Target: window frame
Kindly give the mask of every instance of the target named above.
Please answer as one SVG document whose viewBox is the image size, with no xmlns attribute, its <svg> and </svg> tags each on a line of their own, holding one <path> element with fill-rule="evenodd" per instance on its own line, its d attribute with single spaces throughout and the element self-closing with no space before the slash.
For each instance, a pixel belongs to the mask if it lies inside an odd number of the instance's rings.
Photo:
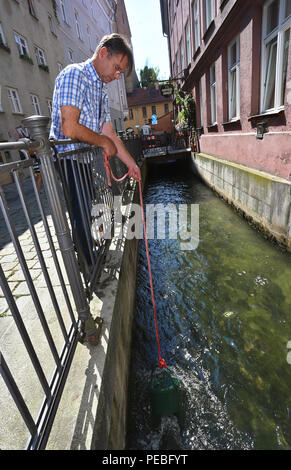
<svg viewBox="0 0 291 470">
<path fill-rule="evenodd" d="M 10 101 L 13 115 L 14 114 L 23 114 L 23 112 L 20 99 L 19 96 L 17 88 L 7 87 L 8 96 L 8 100 Z M 18 105 L 16 106 L 15 107 L 15 102 Z M 14 97 L 13 95 L 14 92 Z"/>
<path fill-rule="evenodd" d="M 191 65 L 191 56 L 192 58 L 191 51 L 191 35 L 190 24 L 190 20 L 188 17 L 185 28 L 185 35 L 186 53 L 186 63 L 187 67 L 190 63 Z"/>
<path fill-rule="evenodd" d="M 67 24 L 69 24 L 68 22 L 66 9 L 66 5 L 65 0 L 60 0 L 60 2 L 62 14 L 63 21 Z"/>
<path fill-rule="evenodd" d="M 185 68 L 185 63 L 184 50 L 183 41 L 183 37 L 182 37 L 179 43 L 179 48 L 180 64 L 180 72 L 182 72 Z"/>
<path fill-rule="evenodd" d="M 205 16 L 206 30 L 207 30 L 214 19 L 215 17 L 215 0 L 206 0 L 205 3 Z"/>
<path fill-rule="evenodd" d="M 38 96 L 34 94 L 30 94 L 31 100 L 35 114 L 37 115 L 41 115 L 41 110 L 40 105 L 39 98 Z"/>
<path fill-rule="evenodd" d="M 38 46 L 35 45 L 34 48 L 34 50 L 38 66 L 39 65 L 46 66 L 47 64 L 46 58 L 45 51 Z"/>
<path fill-rule="evenodd" d="M 210 97 L 210 124 L 213 125 L 217 124 L 217 107 L 216 86 L 216 76 L 215 63 L 216 62 L 212 63 L 209 69 L 209 77 Z M 214 69 L 214 81 L 212 81 L 212 77 L 213 73 L 212 72 Z"/>
<path fill-rule="evenodd" d="M 288 17 L 284 18 L 284 14 L 287 5 L 286 0 L 279 0 L 278 25 L 270 32 L 267 31 L 268 21 L 268 9 L 275 0 L 267 0 L 263 6 L 262 21 L 262 29 L 261 48 L 262 52 L 261 57 L 261 72 L 260 95 L 260 114 L 278 112 L 284 109 L 284 102 L 282 102 L 283 88 L 283 73 L 285 45 L 285 34 L 289 28 L 289 43 L 288 48 L 290 45 L 291 13 Z M 274 92 L 273 107 L 268 106 L 268 94 L 271 88 L 267 88 L 267 84 L 271 85 L 272 81 L 274 81 Z M 275 74 L 272 80 L 271 74 L 274 69 L 271 62 L 274 44 L 276 45 L 275 68 Z M 287 65 L 288 63 L 288 55 L 287 57 Z"/>
<path fill-rule="evenodd" d="M 80 40 L 83 40 L 82 29 L 81 29 L 79 13 L 78 12 L 75 8 L 74 11 L 75 25 L 76 27 L 77 35 Z"/>
<path fill-rule="evenodd" d="M 199 0 L 194 0 L 193 5 L 192 12 L 193 10 L 193 23 L 194 35 L 194 39 L 195 53 L 197 50 L 200 46 L 200 7 Z M 197 4 L 197 12 L 195 12 L 195 7 Z"/>
<path fill-rule="evenodd" d="M 0 42 L 1 40 L 2 44 L 7 45 L 6 39 L 3 28 L 1 21 L 0 23 Z"/>
<path fill-rule="evenodd" d="M 36 11 L 35 7 L 34 0 L 27 0 L 29 12 L 34 18 L 37 18 Z"/>
<path fill-rule="evenodd" d="M 229 44 L 227 50 L 228 79 L 228 121 L 234 121 L 240 119 L 240 37 L 238 34 Z M 236 81 L 235 100 L 236 111 L 235 115 L 232 115 L 232 96 L 233 98 L 232 89 L 232 81 L 233 73 Z M 236 48 L 236 62 L 233 64 L 231 64 L 231 51 L 234 44 Z"/>
<path fill-rule="evenodd" d="M 30 57 L 30 53 L 27 41 L 23 36 L 18 33 L 14 32 L 14 38 L 18 48 L 19 54 L 20 56 L 23 55 Z"/>
</svg>

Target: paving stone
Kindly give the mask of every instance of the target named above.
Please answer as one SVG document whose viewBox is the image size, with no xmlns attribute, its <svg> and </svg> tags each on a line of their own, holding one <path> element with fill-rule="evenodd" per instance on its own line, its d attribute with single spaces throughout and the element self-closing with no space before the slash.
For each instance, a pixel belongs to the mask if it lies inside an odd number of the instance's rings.
<svg viewBox="0 0 291 470">
<path fill-rule="evenodd" d="M 20 282 L 16 289 L 15 289 L 13 293 L 15 296 L 30 295 L 30 292 L 28 286 L 26 282 Z"/>
<path fill-rule="evenodd" d="M 2 256 L 0 252 L 0 260 L 1 264 L 3 263 L 7 263 L 17 261 L 17 257 L 16 253 L 14 254 Z"/>
<path fill-rule="evenodd" d="M 13 262 L 2 262 L 1 260 L 1 265 L 4 272 L 8 272 L 17 269 L 17 266 L 21 267 L 17 261 Z"/>
<path fill-rule="evenodd" d="M 8 311 L 9 309 L 8 310 L 8 305 L 5 299 L 6 298 L 1 297 L 0 300 L 0 315 L 2 315 Z M 1 318 L 0 320 L 1 322 Z"/>
</svg>

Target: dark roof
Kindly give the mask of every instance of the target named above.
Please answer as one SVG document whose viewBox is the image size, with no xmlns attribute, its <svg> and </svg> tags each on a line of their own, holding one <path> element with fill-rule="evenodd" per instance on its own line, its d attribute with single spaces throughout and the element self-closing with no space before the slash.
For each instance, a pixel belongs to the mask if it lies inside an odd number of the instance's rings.
<svg viewBox="0 0 291 470">
<path fill-rule="evenodd" d="M 165 103 L 171 101 L 169 98 L 162 96 L 159 90 L 158 89 L 157 91 L 155 87 L 150 87 L 146 88 L 139 88 L 135 89 L 132 93 L 128 93 L 127 95 L 128 107 L 150 104 L 161 103 Z"/>
</svg>

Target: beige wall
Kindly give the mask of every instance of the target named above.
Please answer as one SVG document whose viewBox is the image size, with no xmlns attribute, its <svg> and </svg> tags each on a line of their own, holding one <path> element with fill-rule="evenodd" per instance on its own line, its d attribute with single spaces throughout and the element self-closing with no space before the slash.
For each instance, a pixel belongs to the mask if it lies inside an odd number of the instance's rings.
<svg viewBox="0 0 291 470">
<path fill-rule="evenodd" d="M 140 132 L 140 127 L 148 123 L 148 120 L 151 119 L 152 114 L 152 106 L 156 106 L 156 114 L 158 119 L 162 116 L 166 114 L 165 108 L 165 104 L 168 104 L 169 111 L 172 111 L 173 107 L 171 100 L 170 102 L 143 105 L 131 107 L 128 109 L 133 111 L 133 119 L 130 119 L 130 110 L 129 113 L 129 118 L 125 121 L 125 125 L 126 129 L 130 127 L 134 128 L 136 134 Z M 147 116 L 145 118 L 143 115 L 143 107 L 145 107 L 147 112 Z M 139 128 L 134 127 L 139 124 Z"/>
</svg>

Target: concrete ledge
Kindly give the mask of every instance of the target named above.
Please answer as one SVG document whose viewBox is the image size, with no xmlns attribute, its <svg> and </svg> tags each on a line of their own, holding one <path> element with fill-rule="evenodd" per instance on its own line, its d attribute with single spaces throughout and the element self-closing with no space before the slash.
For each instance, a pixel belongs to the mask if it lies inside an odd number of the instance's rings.
<svg viewBox="0 0 291 470">
<path fill-rule="evenodd" d="M 192 154 L 192 164 L 194 172 L 202 178 L 204 182 L 214 189 L 218 194 L 231 204 L 263 231 L 271 238 L 276 240 L 279 244 L 291 251 L 291 183 L 285 179 L 248 167 L 232 162 L 201 153 Z"/>
</svg>

